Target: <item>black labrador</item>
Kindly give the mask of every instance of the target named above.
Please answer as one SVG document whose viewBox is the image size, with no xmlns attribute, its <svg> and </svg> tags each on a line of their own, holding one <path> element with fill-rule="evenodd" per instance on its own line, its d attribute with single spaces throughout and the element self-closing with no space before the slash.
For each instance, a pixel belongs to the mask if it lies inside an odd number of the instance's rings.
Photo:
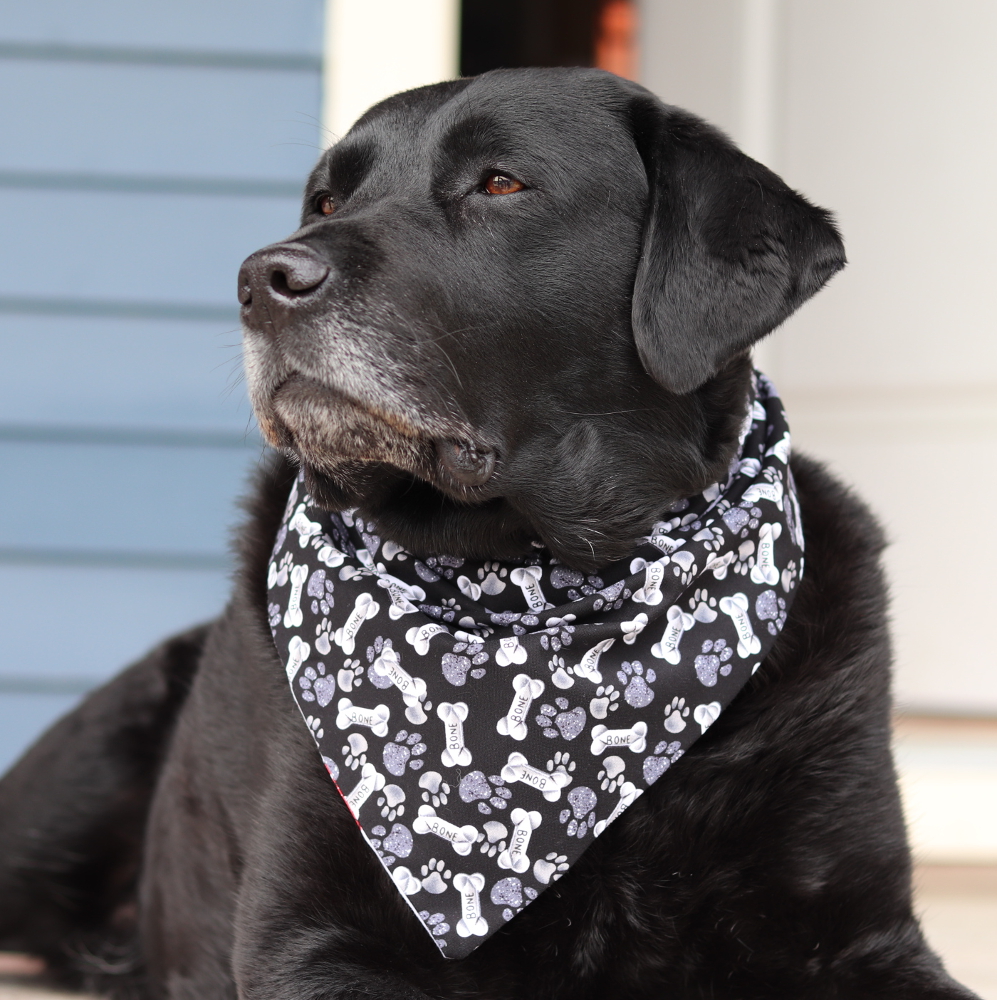
<svg viewBox="0 0 997 1000">
<path fill-rule="evenodd" d="M 386 535 L 414 552 L 517 557 L 538 540 L 571 567 L 588 570 L 624 556 L 671 503 L 716 481 L 730 460 L 745 409 L 751 347 L 844 266 L 842 243 L 829 217 L 695 116 L 663 104 L 642 88 L 596 70 L 498 71 L 400 94 L 374 107 L 317 164 L 306 189 L 300 230 L 247 259 L 240 276 L 248 381 L 261 428 L 280 454 L 260 478 L 239 547 L 241 565 L 231 602 L 219 620 L 169 641 L 94 694 L 41 738 L 0 784 L 0 946 L 40 954 L 64 981 L 121 996 L 148 998 L 601 998 L 969 998 L 928 948 L 911 909 L 911 867 L 890 749 L 889 651 L 879 529 L 862 504 L 809 459 L 793 457 L 807 545 L 807 568 L 783 633 L 751 682 L 689 755 L 591 846 L 571 872 L 463 961 L 443 959 L 365 843 L 328 777 L 294 706 L 267 624 L 266 565 L 294 474 L 303 466 L 310 491 L 330 510 L 357 506 Z"/>
</svg>

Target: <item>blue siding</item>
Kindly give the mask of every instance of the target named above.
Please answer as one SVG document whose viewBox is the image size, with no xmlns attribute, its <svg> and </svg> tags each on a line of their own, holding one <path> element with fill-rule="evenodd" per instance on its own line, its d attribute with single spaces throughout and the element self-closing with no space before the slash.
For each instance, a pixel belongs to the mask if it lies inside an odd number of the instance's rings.
<svg viewBox="0 0 997 1000">
<path fill-rule="evenodd" d="M 236 503 L 262 453 L 241 379 L 235 277 L 245 254 L 295 229 L 299 189 L 322 144 L 318 125 L 322 0 L 288 0 L 276 10 L 270 0 L 180 0 L 152 7 L 127 0 L 39 0 L 0 11 L 0 125 L 0 215 L 5 223 L 0 258 L 0 635 L 0 770 L 77 698 L 164 636 L 218 613 L 229 588 L 231 527 L 240 519 Z"/>
</svg>

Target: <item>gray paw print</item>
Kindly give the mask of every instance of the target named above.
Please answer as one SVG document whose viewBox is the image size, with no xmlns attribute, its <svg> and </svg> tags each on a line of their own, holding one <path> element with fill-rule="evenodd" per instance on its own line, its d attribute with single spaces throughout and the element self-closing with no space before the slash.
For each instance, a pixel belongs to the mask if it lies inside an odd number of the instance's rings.
<svg viewBox="0 0 997 1000">
<path fill-rule="evenodd" d="M 428 910 L 422 910 L 418 914 L 425 924 L 431 928 L 431 932 L 434 936 L 441 937 L 450 931 L 450 926 L 445 920 L 445 915 L 439 912 L 431 914 Z"/>
<path fill-rule="evenodd" d="M 442 775 L 435 771 L 426 771 L 420 776 L 418 784 L 422 790 L 422 801 L 437 808 L 447 804 L 451 790 L 450 785 L 443 780 Z"/>
<path fill-rule="evenodd" d="M 404 729 L 395 734 L 394 741 L 388 743 L 384 746 L 382 755 L 385 769 L 394 776 L 401 776 L 407 768 L 418 770 L 422 768 L 424 762 L 417 758 L 424 754 L 427 748 L 425 744 L 421 742 L 421 734 L 417 733 L 410 734 Z"/>
<path fill-rule="evenodd" d="M 324 737 L 324 730 L 321 721 L 318 717 L 308 716 L 306 719 L 306 724 L 316 739 L 320 739 Z"/>
<path fill-rule="evenodd" d="M 413 846 L 413 837 L 411 832 L 404 824 L 394 823 L 389 834 L 383 825 L 378 825 L 371 828 L 371 838 L 370 842 L 377 852 L 386 866 L 394 865 L 398 857 L 407 858 L 411 853 Z"/>
<path fill-rule="evenodd" d="M 597 687 L 596 695 L 590 702 L 589 711 L 593 718 L 598 720 L 605 719 L 608 713 L 617 710 L 619 706 L 617 703 L 620 697 L 620 692 L 611 684 Z"/>
<path fill-rule="evenodd" d="M 620 756 L 612 755 L 603 759 L 603 765 L 597 776 L 600 781 L 600 790 L 614 793 L 624 782 L 625 761 Z"/>
<path fill-rule="evenodd" d="M 324 708 L 329 704 L 335 694 L 336 682 L 331 676 L 326 676 L 326 668 L 324 662 L 318 662 L 315 667 L 307 666 L 298 677 L 301 698 L 305 701 L 318 701 L 319 706 Z"/>
<path fill-rule="evenodd" d="M 280 605 L 275 603 L 269 603 L 267 609 L 269 624 L 272 630 L 277 627 L 281 620 L 281 612 Z"/>
<path fill-rule="evenodd" d="M 380 809 L 380 814 L 383 818 L 393 821 L 404 814 L 405 810 L 404 804 L 406 797 L 405 791 L 395 784 L 389 784 L 384 787 L 382 795 L 378 797 L 377 804 Z"/>
<path fill-rule="evenodd" d="M 498 853 L 507 850 L 508 828 L 502 823 L 491 819 L 483 824 L 484 832 L 478 834 L 478 841 L 480 845 L 480 852 L 489 857 L 494 857 Z"/>
<path fill-rule="evenodd" d="M 571 808 L 562 810 L 559 816 L 559 823 L 566 824 L 565 833 L 570 837 L 584 838 L 591 827 L 595 825 L 595 819 L 594 810 L 597 804 L 597 795 L 592 789 L 585 786 L 578 786 L 570 791 L 566 797 Z"/>
<path fill-rule="evenodd" d="M 680 697 L 673 697 L 669 706 L 665 708 L 664 725 L 665 729 L 671 733 L 677 733 L 683 731 L 686 727 L 686 723 L 685 719 L 689 716 L 690 710 L 685 703 L 685 699 Z"/>
<path fill-rule="evenodd" d="M 319 614 L 328 615 L 334 604 L 333 592 L 335 587 L 331 579 L 327 579 L 326 569 L 317 569 L 312 573 L 307 585 L 306 592 L 308 596 L 314 598 L 311 602 L 311 610 L 313 614 Z"/>
<path fill-rule="evenodd" d="M 534 721 L 540 726 L 545 737 L 556 738 L 559 733 L 562 738 L 570 741 L 576 738 L 583 730 L 586 720 L 585 710 L 580 705 L 570 709 L 568 699 L 563 697 L 556 697 L 553 705 L 544 703 Z"/>
<path fill-rule="evenodd" d="M 569 868 L 566 856 L 557 854 L 557 852 L 550 852 L 542 859 L 536 861 L 533 867 L 534 878 L 539 882 L 545 885 L 560 878 Z"/>
<path fill-rule="evenodd" d="M 798 568 L 795 560 L 790 560 L 781 575 L 781 584 L 785 592 L 789 593 L 796 584 L 798 577 Z"/>
<path fill-rule="evenodd" d="M 759 620 L 767 622 L 767 628 L 770 634 L 775 635 L 781 631 L 785 623 L 787 615 L 785 599 L 778 596 L 774 590 L 768 589 L 757 596 L 755 604 L 755 611 Z"/>
<path fill-rule="evenodd" d="M 502 592 L 506 587 L 505 579 L 508 574 L 508 569 L 497 562 L 485 562 L 477 571 L 482 593 L 491 596 L 495 596 Z"/>
<path fill-rule="evenodd" d="M 631 592 L 625 585 L 625 581 L 619 581 L 609 587 L 601 586 L 596 589 L 600 592 L 593 602 L 593 611 L 608 610 L 619 610 L 631 596 Z M 582 587 L 583 593 L 586 588 Z"/>
<path fill-rule="evenodd" d="M 711 687 L 716 685 L 718 672 L 723 676 L 730 675 L 732 667 L 729 661 L 733 655 L 733 651 L 724 638 L 704 641 L 701 648 L 703 654 L 695 656 L 694 665 L 698 680 L 705 686 Z"/>
<path fill-rule="evenodd" d="M 526 900 L 534 900 L 538 894 L 537 890 L 531 887 L 524 887 L 520 879 L 514 876 L 510 876 L 499 880 L 493 884 L 490 894 L 490 898 L 493 904 L 505 906 L 502 912 L 503 919 L 507 921 L 522 909 Z"/>
<path fill-rule="evenodd" d="M 654 698 L 654 692 L 647 686 L 654 683 L 656 679 L 655 671 L 649 667 L 646 671 L 640 661 L 624 661 L 617 673 L 617 677 L 621 684 L 625 685 L 624 698 L 629 705 L 636 708 L 646 707 Z"/>
<path fill-rule="evenodd" d="M 352 733 L 347 740 L 347 745 L 342 747 L 342 752 L 347 767 L 353 770 L 367 762 L 368 742 L 362 733 Z"/>
<path fill-rule="evenodd" d="M 467 803 L 477 802 L 477 809 L 484 815 L 491 815 L 493 807 L 501 810 L 507 808 L 507 800 L 512 797 L 511 791 L 506 787 L 504 779 L 494 775 L 487 778 L 481 770 L 475 770 L 465 775 L 461 778 L 458 790 L 461 800 Z"/>
<path fill-rule="evenodd" d="M 723 515 L 723 519 L 729 529 L 742 538 L 746 538 L 749 531 L 758 527 L 759 519 L 762 515 L 761 509 L 749 504 L 749 507 L 742 506 L 729 509 Z"/>
<path fill-rule="evenodd" d="M 447 884 L 452 878 L 452 871 L 446 867 L 445 861 L 431 858 L 428 863 L 420 867 L 422 878 L 422 889 L 433 894 L 440 894 L 448 888 Z"/>
<path fill-rule="evenodd" d="M 547 772 L 560 771 L 567 774 L 573 773 L 576 768 L 576 762 L 571 759 L 571 754 L 567 751 L 558 751 L 546 763 Z"/>
<path fill-rule="evenodd" d="M 557 652 L 563 647 L 570 646 L 573 640 L 573 634 L 576 628 L 572 623 L 577 616 L 570 614 L 560 618 L 556 617 L 549 618 L 546 623 L 547 627 L 540 637 L 540 643 L 543 648 Z"/>
<path fill-rule="evenodd" d="M 643 763 L 643 773 L 645 781 L 649 784 L 656 780 L 676 761 L 684 754 L 679 741 L 663 741 L 657 744 L 653 755 L 646 757 Z"/>
</svg>

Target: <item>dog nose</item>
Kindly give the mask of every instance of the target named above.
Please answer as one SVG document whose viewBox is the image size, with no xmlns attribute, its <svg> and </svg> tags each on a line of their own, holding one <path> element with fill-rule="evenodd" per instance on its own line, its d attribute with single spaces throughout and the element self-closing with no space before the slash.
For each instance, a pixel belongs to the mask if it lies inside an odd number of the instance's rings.
<svg viewBox="0 0 997 1000">
<path fill-rule="evenodd" d="M 255 300 L 264 300 L 274 304 L 285 305 L 308 296 L 319 288 L 329 275 L 331 268 L 305 247 L 282 246 L 275 248 L 265 248 L 251 255 L 241 266 L 238 281 L 238 298 L 243 307 L 250 307 Z"/>
</svg>

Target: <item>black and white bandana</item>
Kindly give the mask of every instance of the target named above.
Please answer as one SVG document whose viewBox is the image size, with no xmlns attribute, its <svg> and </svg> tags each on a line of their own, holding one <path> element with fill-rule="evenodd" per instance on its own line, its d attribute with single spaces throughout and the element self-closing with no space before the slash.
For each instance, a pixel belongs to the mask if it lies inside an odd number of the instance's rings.
<svg viewBox="0 0 997 1000">
<path fill-rule="evenodd" d="M 755 373 L 752 405 L 727 480 L 675 505 L 671 516 L 638 541 L 632 556 L 590 575 L 568 568 L 542 549 L 518 561 L 468 560 L 442 555 L 420 560 L 385 538 L 355 512 L 330 513 L 316 507 L 299 477 L 291 492 L 269 569 L 269 622 L 294 695 L 327 769 L 374 852 L 444 955 L 464 958 L 570 868 L 597 836 L 680 758 L 746 684 L 781 630 L 803 569 L 803 537 L 789 460 L 790 438 L 780 401 L 766 377 Z"/>
</svg>

